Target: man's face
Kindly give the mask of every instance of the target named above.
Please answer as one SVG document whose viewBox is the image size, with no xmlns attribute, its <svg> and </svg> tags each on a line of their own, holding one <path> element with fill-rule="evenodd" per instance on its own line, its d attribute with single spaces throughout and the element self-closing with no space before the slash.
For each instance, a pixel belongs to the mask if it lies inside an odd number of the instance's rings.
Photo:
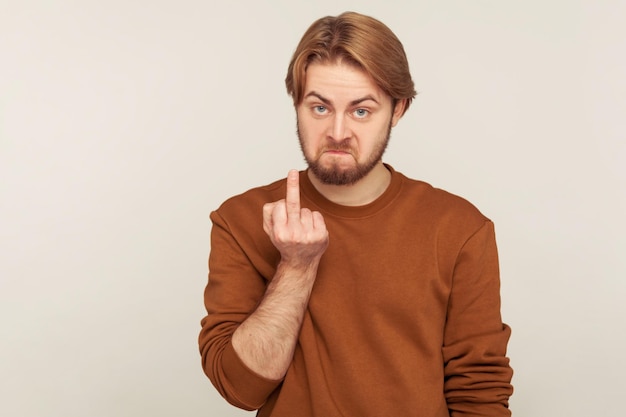
<svg viewBox="0 0 626 417">
<path fill-rule="evenodd" d="M 392 99 L 376 85 L 368 75 L 357 67 L 341 63 L 326 64 L 314 63 L 307 68 L 304 99 L 297 107 L 298 135 L 305 159 L 312 173 L 323 183 L 333 185 L 347 185 L 355 183 L 365 176 L 380 162 L 387 145 L 392 127 L 396 125 L 402 114 L 403 101 L 392 110 Z"/>
</svg>

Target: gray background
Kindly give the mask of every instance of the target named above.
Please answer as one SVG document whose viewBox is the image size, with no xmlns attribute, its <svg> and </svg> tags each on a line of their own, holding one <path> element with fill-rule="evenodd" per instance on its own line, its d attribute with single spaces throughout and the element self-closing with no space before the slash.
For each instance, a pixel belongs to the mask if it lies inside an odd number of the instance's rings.
<svg viewBox="0 0 626 417">
<path fill-rule="evenodd" d="M 625 248 L 626 112 L 624 1 L 314 1 L 25 1 L 0 1 L 0 416 L 246 416 L 220 398 L 201 371 L 196 340 L 203 311 L 202 294 L 206 282 L 210 211 L 229 196 L 285 176 L 288 169 L 304 167 L 295 136 L 295 116 L 282 82 L 290 56 L 304 30 L 318 17 L 353 9 L 377 17 L 393 29 L 405 45 L 419 97 L 395 130 L 385 161 L 404 173 L 468 198 L 495 222 L 501 256 L 503 319 L 514 328 L 509 351 L 515 371 L 512 407 L 516 416 L 620 416 L 625 364 L 624 300 L 626 271 Z"/>
</svg>

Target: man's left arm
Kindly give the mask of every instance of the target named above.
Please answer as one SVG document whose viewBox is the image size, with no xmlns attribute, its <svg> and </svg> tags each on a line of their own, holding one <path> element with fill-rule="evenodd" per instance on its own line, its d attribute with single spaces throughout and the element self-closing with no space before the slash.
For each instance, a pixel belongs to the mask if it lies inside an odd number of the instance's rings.
<svg viewBox="0 0 626 417">
<path fill-rule="evenodd" d="M 506 353 L 507 344 L 510 336 L 510 328 L 502 322 L 500 311 L 500 284 L 498 258 L 493 223 L 487 220 L 465 243 L 457 256 L 453 277 L 444 337 L 443 353 L 445 378 L 444 389 L 451 417 L 498 417 L 510 416 L 508 401 L 513 389 L 511 384 L 512 372 Z"/>
</svg>

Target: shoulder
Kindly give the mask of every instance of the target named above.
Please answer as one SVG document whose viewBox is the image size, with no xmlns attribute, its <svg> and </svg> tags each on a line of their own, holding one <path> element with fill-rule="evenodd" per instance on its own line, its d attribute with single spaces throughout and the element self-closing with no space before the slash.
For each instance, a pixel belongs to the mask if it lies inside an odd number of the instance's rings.
<svg viewBox="0 0 626 417">
<path fill-rule="evenodd" d="M 445 228 L 449 228 L 453 230 L 476 230 L 486 223 L 491 221 L 474 204 L 464 197 L 434 186 L 427 182 L 410 178 L 400 174 L 402 180 L 402 186 L 400 198 L 409 208 L 430 221 L 440 225 Z"/>
<path fill-rule="evenodd" d="M 217 215 L 225 219 L 234 218 L 238 218 L 249 215 L 252 213 L 256 214 L 260 213 L 264 204 L 279 200 L 285 196 L 286 179 L 284 178 L 265 185 L 250 189 L 242 193 L 233 196 L 224 201 L 213 213 L 212 216 Z"/>
</svg>

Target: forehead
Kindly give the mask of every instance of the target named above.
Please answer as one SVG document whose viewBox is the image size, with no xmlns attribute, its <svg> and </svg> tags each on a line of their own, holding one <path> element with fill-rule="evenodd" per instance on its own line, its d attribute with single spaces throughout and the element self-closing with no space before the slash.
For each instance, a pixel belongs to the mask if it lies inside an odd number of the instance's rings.
<svg viewBox="0 0 626 417">
<path fill-rule="evenodd" d="M 387 94 L 382 90 L 366 72 L 356 66 L 340 62 L 333 63 L 313 63 L 308 66 L 306 73 L 306 78 L 304 95 L 305 99 L 312 91 L 331 100 L 336 100 L 345 99 L 352 100 L 359 97 L 370 96 L 374 97 L 377 101 L 381 102 L 388 98 Z"/>
</svg>

